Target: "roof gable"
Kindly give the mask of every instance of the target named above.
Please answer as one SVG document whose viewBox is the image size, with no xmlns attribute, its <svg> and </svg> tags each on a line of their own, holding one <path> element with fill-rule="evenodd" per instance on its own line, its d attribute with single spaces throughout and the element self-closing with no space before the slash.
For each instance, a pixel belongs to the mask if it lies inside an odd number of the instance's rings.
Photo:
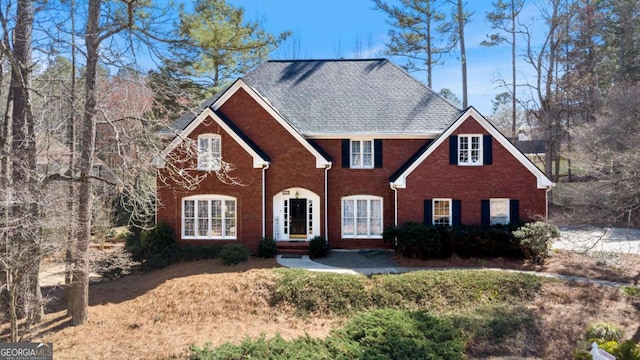
<svg viewBox="0 0 640 360">
<path fill-rule="evenodd" d="M 548 188 L 554 185 L 552 181 L 504 136 L 479 113 L 471 106 L 447 129 L 437 138 L 427 146 L 422 149 L 422 153 L 417 153 L 394 174 L 390 179 L 391 186 L 394 188 L 406 188 L 406 178 L 437 148 L 460 126 L 469 118 L 473 118 L 479 124 L 529 171 L 537 178 L 537 187 L 540 189 Z"/>
<path fill-rule="evenodd" d="M 171 151 L 199 125 L 210 115 L 218 123 L 242 145 L 254 158 L 254 167 L 260 167 L 265 165 L 269 160 L 267 155 L 258 150 L 257 146 L 233 125 L 231 121 L 225 117 L 218 114 L 218 111 L 222 105 L 238 91 L 242 89 L 255 101 L 289 133 L 308 151 L 315 157 L 317 168 L 324 168 L 330 166 L 331 162 L 330 158 L 326 157 L 324 152 L 320 151 L 280 115 L 267 101 L 242 79 L 238 79 L 226 89 L 204 104 L 209 104 L 201 113 L 190 121 L 187 120 L 193 115 L 186 114 L 176 120 L 182 123 L 189 123 L 161 154 L 162 159 Z"/>
<path fill-rule="evenodd" d="M 160 168 L 164 168 L 164 161 L 170 152 L 177 148 L 188 136 L 191 132 L 195 130 L 205 119 L 210 118 L 214 121 L 221 127 L 253 158 L 253 168 L 260 168 L 268 165 L 271 159 L 241 132 L 226 119 L 209 108 L 205 108 L 189 125 L 176 136 L 173 140 L 160 154 L 159 159 L 155 159 L 155 165 Z"/>
</svg>

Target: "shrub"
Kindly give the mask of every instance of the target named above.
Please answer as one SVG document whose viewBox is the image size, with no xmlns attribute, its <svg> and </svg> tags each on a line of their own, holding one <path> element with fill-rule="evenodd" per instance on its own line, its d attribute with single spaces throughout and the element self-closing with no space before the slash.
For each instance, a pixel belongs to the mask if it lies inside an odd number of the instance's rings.
<svg viewBox="0 0 640 360">
<path fill-rule="evenodd" d="M 178 248 L 178 257 L 179 261 L 191 261 L 207 259 L 213 259 L 218 257 L 222 249 L 222 245 L 212 245 L 200 246 L 186 245 Z"/>
<path fill-rule="evenodd" d="M 141 236 L 143 229 L 137 226 L 130 226 L 129 231 L 125 240 L 125 250 L 130 254 L 133 261 L 140 262 L 144 261 L 145 255 L 145 250 L 141 242 Z"/>
<path fill-rule="evenodd" d="M 309 245 L 309 253 L 311 258 L 321 258 L 326 257 L 329 253 L 329 247 L 327 242 L 323 237 L 317 236 L 310 240 Z"/>
<path fill-rule="evenodd" d="M 619 341 L 624 335 L 623 331 L 618 327 L 614 325 L 603 323 L 596 323 L 588 327 L 585 333 L 585 338 L 590 342 L 598 340 L 605 341 Z"/>
<path fill-rule="evenodd" d="M 390 227 L 386 228 L 383 234 L 383 239 L 388 242 L 392 240 L 396 242 L 396 250 L 405 257 L 413 257 L 423 259 L 429 259 L 443 257 L 443 248 L 441 238 L 441 230 L 434 227 L 425 225 L 421 223 L 412 222 L 408 222 L 398 227 Z"/>
<path fill-rule="evenodd" d="M 257 252 L 257 257 L 268 258 L 275 258 L 278 252 L 278 248 L 275 240 L 269 237 L 263 237 L 260 241 L 258 245 Z"/>
<path fill-rule="evenodd" d="M 543 264 L 549 255 L 549 250 L 552 239 L 559 236 L 559 231 L 557 227 L 545 222 L 532 222 L 524 225 L 513 233 L 516 238 L 520 240 L 520 247 L 525 257 L 526 258 L 531 260 L 536 264 Z"/>
<path fill-rule="evenodd" d="M 223 245 L 222 249 L 219 256 L 222 260 L 223 264 L 228 266 L 235 265 L 248 260 L 250 256 L 250 252 L 248 248 L 242 244 L 237 243 L 233 244 L 229 244 Z"/>
<path fill-rule="evenodd" d="M 140 237 L 140 243 L 142 247 L 144 256 L 144 260 L 143 267 L 151 269 L 165 267 L 177 261 L 177 246 L 173 231 L 166 223 L 160 222 L 153 229 L 143 232 Z"/>
<path fill-rule="evenodd" d="M 424 311 L 375 310 L 370 312 L 358 315 L 342 329 L 333 333 L 332 337 L 353 343 L 353 345 L 346 348 L 356 352 L 345 356 L 349 358 L 360 359 L 362 354 L 366 354 L 365 359 L 465 359 L 464 350 L 464 337 L 462 332 L 453 327 L 449 321 L 434 317 Z"/>
</svg>

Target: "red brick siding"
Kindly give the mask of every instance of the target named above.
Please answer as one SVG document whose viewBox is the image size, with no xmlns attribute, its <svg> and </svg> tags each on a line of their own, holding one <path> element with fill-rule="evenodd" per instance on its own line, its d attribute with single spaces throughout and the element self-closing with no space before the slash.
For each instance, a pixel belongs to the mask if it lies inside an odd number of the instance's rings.
<svg viewBox="0 0 640 360">
<path fill-rule="evenodd" d="M 449 139 L 447 138 L 429 156 L 425 161 L 408 176 L 406 189 L 398 189 L 398 222 L 401 224 L 407 221 L 424 221 L 424 199 L 449 198 L 461 200 L 462 214 L 462 224 L 481 224 L 481 200 L 493 198 L 519 199 L 520 219 L 525 220 L 533 220 L 546 217 L 546 190 L 537 188 L 536 177 L 505 149 L 497 140 L 493 138 L 493 158 L 492 165 L 474 166 L 449 165 Z M 457 128 L 454 134 L 489 134 L 472 117 Z"/>
<path fill-rule="evenodd" d="M 224 114 L 261 149 L 271 157 L 270 167 L 266 171 L 266 206 L 267 236 L 273 237 L 273 197 L 285 189 L 296 187 L 304 188 L 313 192 L 320 197 L 320 209 L 324 209 L 324 175 L 325 170 L 316 168 L 316 160 L 314 156 L 248 94 L 241 88 L 218 110 Z M 322 213 L 320 227 L 324 237 L 324 213 Z"/>
<path fill-rule="evenodd" d="M 342 220 L 341 216 L 342 206 L 342 197 L 353 195 L 369 195 L 383 197 L 383 227 L 394 225 L 394 195 L 389 184 L 389 177 L 413 155 L 428 140 L 422 139 L 382 139 L 383 159 L 383 167 L 374 169 L 351 169 L 342 167 L 342 139 L 326 139 L 315 141 L 333 158 L 333 166 L 329 173 L 329 193 L 328 206 L 329 241 L 331 248 L 344 248 L 348 249 L 367 248 L 388 248 L 391 244 L 385 244 L 379 239 L 343 239 L 341 234 Z"/>
<path fill-rule="evenodd" d="M 167 222 L 175 232 L 180 244 L 221 244 L 235 242 L 240 242 L 255 250 L 262 235 L 262 230 L 261 169 L 254 169 L 252 157 L 228 134 L 216 123 L 209 117 L 188 136 L 192 139 L 197 139 L 198 135 L 208 133 L 221 135 L 221 153 L 223 161 L 230 163 L 236 168 L 229 175 L 235 177 L 243 185 L 232 185 L 221 182 L 213 173 L 208 175 L 198 186 L 195 190 L 188 190 L 170 181 L 165 182 L 157 180 L 159 203 L 157 213 L 157 220 Z M 236 198 L 237 216 L 237 240 L 181 240 L 181 214 L 182 198 L 186 196 L 212 194 L 232 196 Z M 167 168 L 159 170 L 159 179 L 167 178 Z M 205 172 L 196 172 L 203 175 Z"/>
</svg>

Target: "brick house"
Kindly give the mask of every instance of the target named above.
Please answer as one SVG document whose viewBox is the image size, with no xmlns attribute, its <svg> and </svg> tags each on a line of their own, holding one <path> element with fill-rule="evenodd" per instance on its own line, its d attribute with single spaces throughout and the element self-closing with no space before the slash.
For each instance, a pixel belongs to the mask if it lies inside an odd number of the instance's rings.
<svg viewBox="0 0 640 360">
<path fill-rule="evenodd" d="M 239 241 L 254 250 L 262 237 L 272 237 L 280 245 L 292 242 L 306 241 L 316 236 L 324 237 L 332 248 L 383 248 L 391 246 L 381 241 L 384 227 L 411 221 L 450 225 L 503 223 L 547 218 L 547 193 L 553 183 L 483 117 L 473 108 L 460 110 L 386 59 L 363 60 L 316 60 L 270 61 L 264 63 L 204 103 L 200 112 L 182 115 L 164 135 L 171 141 L 158 160 L 157 201 L 157 220 L 166 222 L 173 228 L 181 244 L 220 244 Z M 195 182 L 183 183 L 184 175 Z"/>
</svg>

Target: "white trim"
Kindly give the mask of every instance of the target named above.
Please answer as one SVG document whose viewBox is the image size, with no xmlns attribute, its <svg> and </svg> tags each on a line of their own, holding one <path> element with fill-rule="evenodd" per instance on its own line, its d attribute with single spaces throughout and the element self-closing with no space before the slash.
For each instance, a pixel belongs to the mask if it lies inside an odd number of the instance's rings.
<svg viewBox="0 0 640 360">
<path fill-rule="evenodd" d="M 435 198 L 431 200 L 432 211 L 431 214 L 431 225 L 445 225 L 443 224 L 435 224 L 435 214 L 436 216 L 435 207 L 435 203 L 436 201 L 443 202 L 448 202 L 449 213 L 448 216 L 448 224 L 446 224 L 450 226 L 452 225 L 453 215 L 453 210 L 452 205 L 453 207 L 452 199 L 450 198 Z"/>
<path fill-rule="evenodd" d="M 263 158 L 255 151 L 216 114 L 209 108 L 205 108 L 180 134 L 176 136 L 172 142 L 160 153 L 160 160 L 155 161 L 159 168 L 164 168 L 164 161 L 170 152 L 179 146 L 182 142 L 186 140 L 191 133 L 206 119 L 210 117 L 214 121 L 228 134 L 253 158 L 253 168 L 261 168 L 269 164 L 269 162 Z"/>
<path fill-rule="evenodd" d="M 306 149 L 316 158 L 316 168 L 326 168 L 331 162 L 323 157 L 324 156 L 309 143 L 306 138 L 282 117 L 279 112 L 276 111 L 270 103 L 255 90 L 241 79 L 239 79 L 231 85 L 220 98 L 211 105 L 211 108 L 216 111 L 232 96 L 240 89 L 244 90 L 266 111 Z"/>
<path fill-rule="evenodd" d="M 272 200 L 273 212 L 273 237 L 275 241 L 292 240 L 309 240 L 316 236 L 321 236 L 321 229 L 320 225 L 322 210 L 320 206 L 320 196 L 311 191 L 304 188 L 295 187 L 293 188 L 284 189 L 273 196 Z M 290 200 L 296 198 L 308 200 L 306 204 L 307 208 L 306 214 L 307 218 L 306 230 L 307 230 L 306 238 L 302 239 L 290 236 L 289 231 L 288 220 L 284 217 L 290 215 L 286 212 L 290 211 Z M 285 210 L 284 203 L 286 199 L 289 209 Z M 309 208 L 312 207 L 311 217 L 309 220 Z"/>
<path fill-rule="evenodd" d="M 372 138 L 349 138 L 349 169 L 371 169 L 375 168 L 375 140 Z M 371 162 L 369 166 L 365 166 L 364 161 L 364 143 L 368 141 L 371 145 L 370 150 L 371 148 L 370 156 L 371 154 Z M 358 155 L 359 159 L 359 165 L 354 167 L 353 160 L 353 143 L 358 141 L 359 145 L 359 151 Z"/>
<path fill-rule="evenodd" d="M 231 196 L 210 194 L 201 194 L 197 195 L 193 195 L 181 198 L 181 205 L 180 214 L 181 220 L 181 239 L 198 240 L 236 240 L 238 236 L 238 225 L 239 221 L 238 210 L 238 203 L 236 198 Z M 222 235 L 218 236 L 212 235 L 211 222 L 212 217 L 210 205 L 212 201 L 221 201 L 221 217 L 222 221 L 221 226 Z M 198 235 L 198 201 L 207 201 L 207 213 L 208 231 L 209 235 L 205 236 Z M 194 201 L 194 235 L 185 235 L 185 201 Z M 234 235 L 230 236 L 225 236 L 226 219 L 226 201 L 233 201 L 234 205 L 234 213 L 235 217 L 233 219 L 235 222 L 234 231 Z"/>
<path fill-rule="evenodd" d="M 489 219 L 490 225 L 493 225 L 498 224 L 492 221 L 494 215 L 492 212 L 492 203 L 495 201 L 504 201 L 506 205 L 506 221 L 504 224 L 500 223 L 500 224 L 505 225 L 510 224 L 511 218 L 510 219 L 511 215 L 510 216 L 511 208 L 510 210 L 511 204 L 511 199 L 507 198 L 490 198 L 489 201 Z"/>
<path fill-rule="evenodd" d="M 457 153 L 457 166 L 484 166 L 483 151 L 483 134 L 458 134 Z M 468 139 L 468 158 L 467 162 L 460 162 L 461 142 L 461 138 L 465 138 Z M 473 143 L 472 138 L 478 138 L 478 161 L 474 163 L 471 159 L 472 157 L 472 149 L 471 144 Z"/>
<path fill-rule="evenodd" d="M 341 197 L 341 235 L 343 239 L 381 239 L 384 228 L 384 200 L 381 196 L 367 195 L 353 195 L 349 196 Z M 367 234 L 361 235 L 357 235 L 357 200 L 367 200 Z M 371 234 L 371 201 L 380 201 L 380 234 Z M 354 219 L 353 228 L 354 234 L 345 234 L 344 229 L 345 209 L 344 202 L 346 201 L 353 201 L 353 221 Z"/>
<path fill-rule="evenodd" d="M 377 133 L 371 132 L 373 133 L 304 133 L 303 135 L 308 139 L 344 139 L 351 138 L 392 139 L 434 139 L 442 132 L 432 132 L 410 133 Z"/>
<path fill-rule="evenodd" d="M 423 154 L 406 169 L 391 185 L 398 188 L 406 188 L 406 180 L 409 175 L 463 123 L 469 118 L 473 118 L 499 143 L 524 166 L 528 170 L 537 178 L 537 189 L 548 189 L 555 185 L 546 175 L 521 152 L 503 135 L 472 107 L 467 110 L 445 131 L 435 140 L 433 141 Z"/>
<path fill-rule="evenodd" d="M 221 166 L 222 156 L 222 138 L 220 134 L 210 133 L 199 134 L 196 140 L 197 156 L 197 169 L 201 171 L 216 171 L 220 170 Z M 206 159 L 201 159 L 201 146 L 200 142 L 205 139 L 207 140 Z M 218 149 L 218 153 L 214 154 L 213 149 L 213 140 L 217 140 Z M 215 155 L 217 156 L 208 156 L 210 155 Z"/>
</svg>

